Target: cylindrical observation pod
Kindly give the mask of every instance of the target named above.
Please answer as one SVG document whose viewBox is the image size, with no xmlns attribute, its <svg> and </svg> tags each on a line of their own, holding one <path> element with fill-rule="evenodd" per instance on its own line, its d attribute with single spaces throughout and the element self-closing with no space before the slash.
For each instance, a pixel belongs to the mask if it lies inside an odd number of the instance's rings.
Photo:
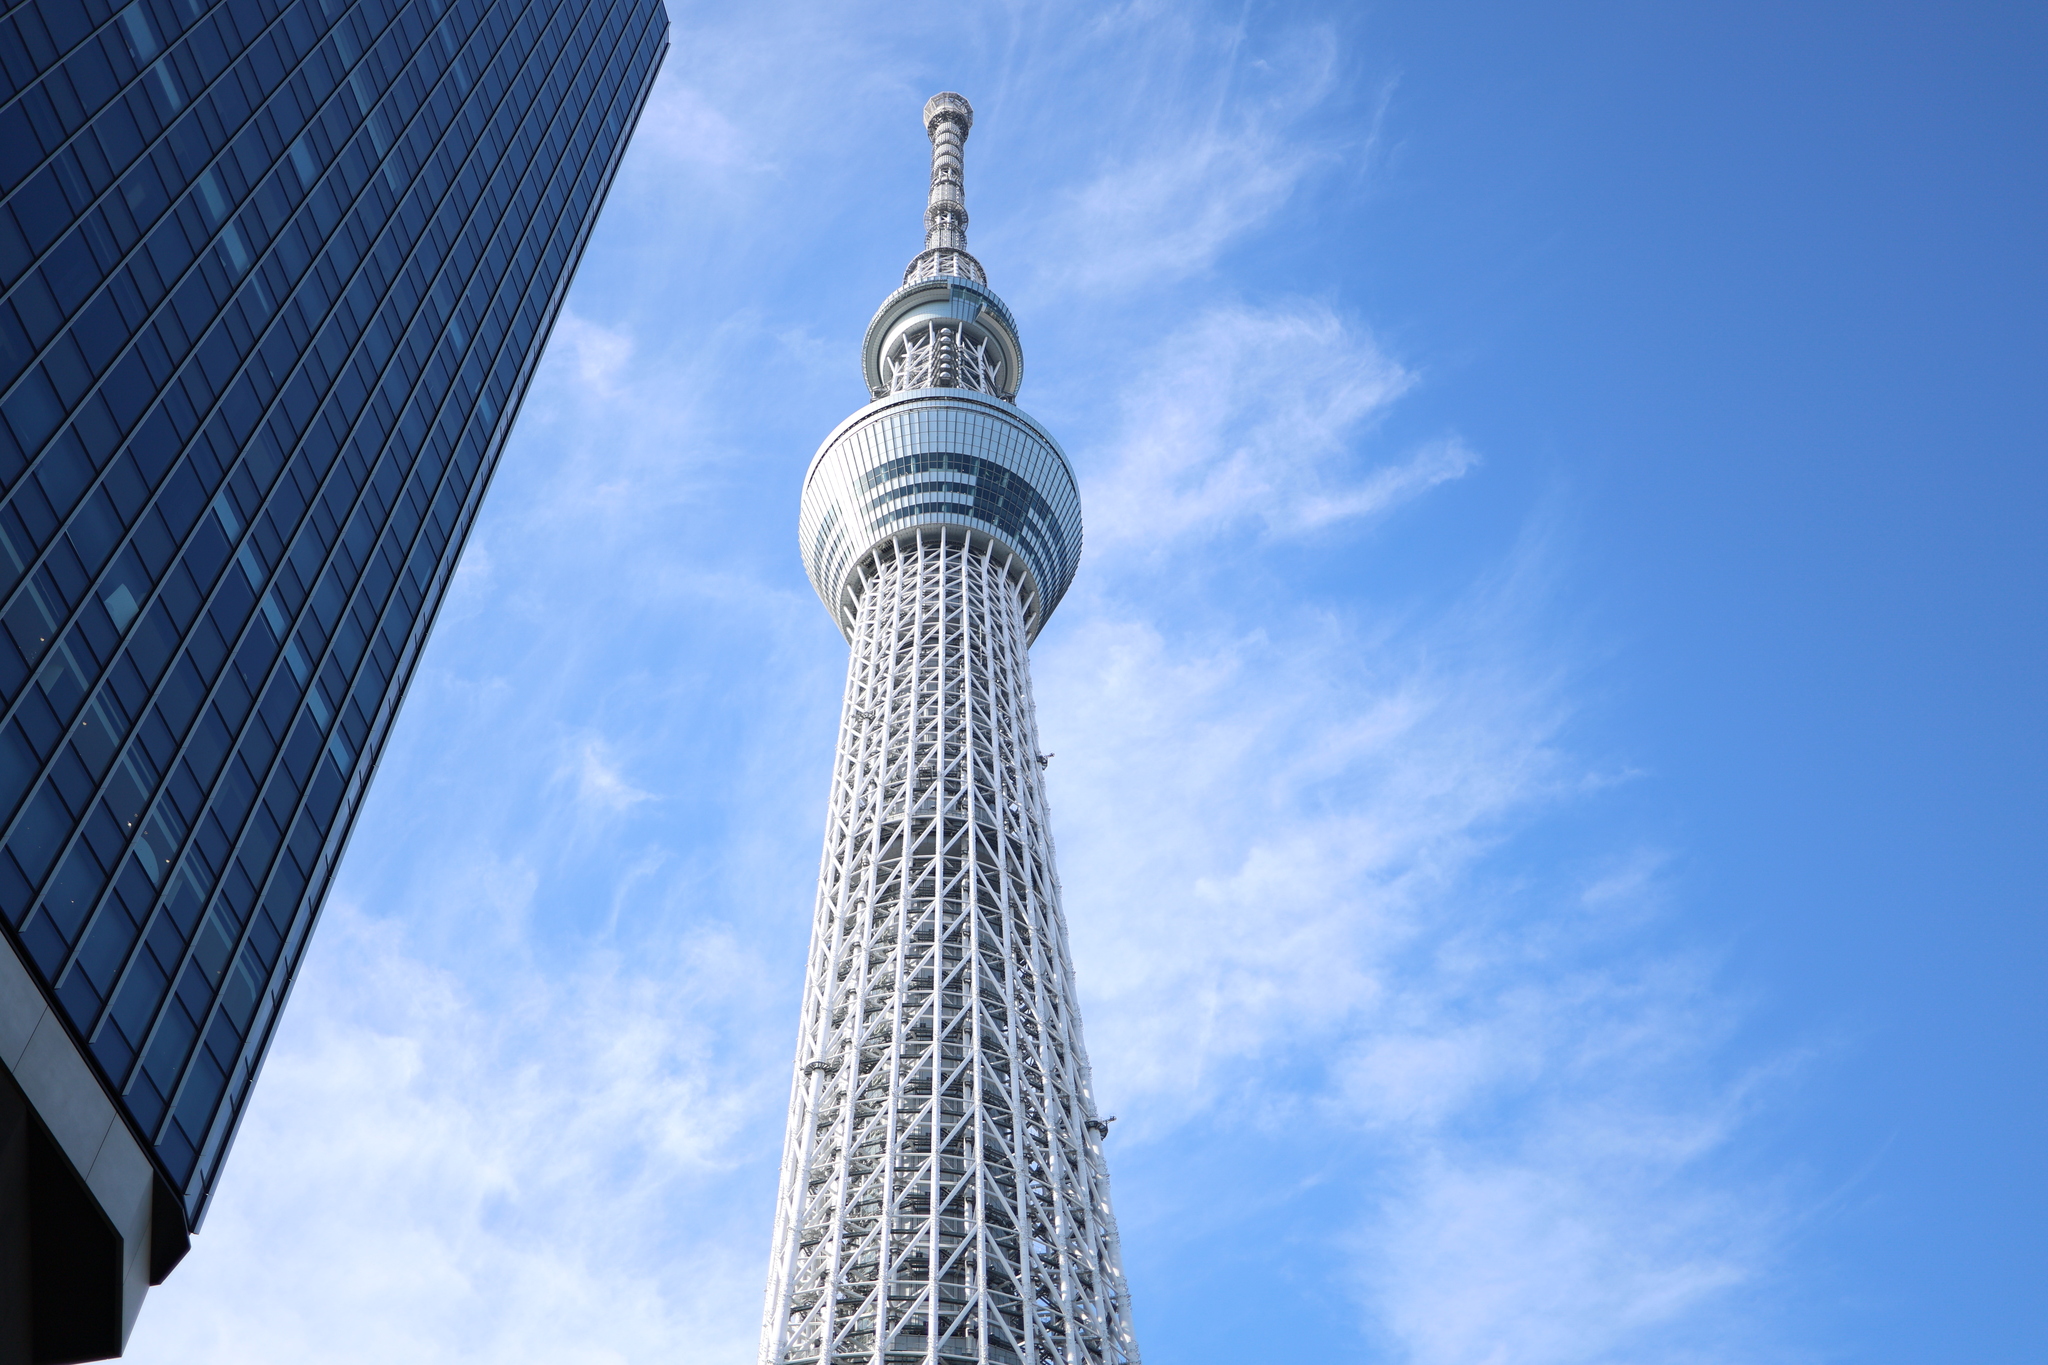
<svg viewBox="0 0 2048 1365">
<path fill-rule="evenodd" d="M 1082 546 L 1081 510 L 1072 469 L 1058 443 L 1036 421 L 1000 399 L 956 388 L 896 392 L 852 414 L 826 439 L 809 466 L 800 503 L 800 539 L 807 572 L 820 598 L 849 639 L 854 629 L 862 566 L 875 546 L 923 527 L 952 526 L 995 543 L 1024 591 L 1028 635 L 1034 639 L 1073 579 Z"/>
</svg>

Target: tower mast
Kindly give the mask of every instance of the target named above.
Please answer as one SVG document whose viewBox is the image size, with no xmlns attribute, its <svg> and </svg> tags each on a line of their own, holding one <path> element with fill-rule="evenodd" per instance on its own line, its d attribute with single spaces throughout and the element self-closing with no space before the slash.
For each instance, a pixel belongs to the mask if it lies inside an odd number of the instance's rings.
<svg viewBox="0 0 2048 1365">
<path fill-rule="evenodd" d="M 812 459 L 800 501 L 800 546 L 814 587 L 851 645 L 794 1072 L 760 1353 L 761 1365 L 1138 1365 L 1109 1189 L 1060 900 L 1031 692 L 1028 647 L 1073 580 L 1083 534 L 1073 471 L 1054 437 L 1014 405 L 1024 359 L 1014 320 L 967 249 L 962 155 L 974 114 L 964 97 L 946 92 L 923 109 L 934 153 L 924 246 L 868 328 L 861 363 L 872 401 L 840 424 Z"/>
</svg>

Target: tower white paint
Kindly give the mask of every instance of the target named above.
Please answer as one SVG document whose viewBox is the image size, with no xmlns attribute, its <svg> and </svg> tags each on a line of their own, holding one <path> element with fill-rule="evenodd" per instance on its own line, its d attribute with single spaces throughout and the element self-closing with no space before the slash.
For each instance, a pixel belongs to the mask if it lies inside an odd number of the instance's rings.
<svg viewBox="0 0 2048 1365">
<path fill-rule="evenodd" d="M 961 160 L 973 113 L 964 97 L 942 92 L 924 106 L 934 153 L 925 245 L 867 330 L 862 365 L 873 401 L 840 424 L 812 459 L 801 500 L 800 543 L 813 584 L 851 644 L 778 1199 L 760 1358 L 764 1365 L 940 1365 L 1138 1365 L 1105 1166 L 1060 902 L 1031 694 L 1028 647 L 1072 580 L 1082 541 L 1074 475 L 1056 440 L 1013 404 L 1024 362 L 1015 323 L 967 248 Z"/>
</svg>

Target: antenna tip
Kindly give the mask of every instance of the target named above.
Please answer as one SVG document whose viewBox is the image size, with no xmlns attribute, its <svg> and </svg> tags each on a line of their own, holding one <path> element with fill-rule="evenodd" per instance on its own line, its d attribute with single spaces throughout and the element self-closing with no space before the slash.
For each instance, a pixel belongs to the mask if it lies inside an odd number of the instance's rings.
<svg viewBox="0 0 2048 1365">
<path fill-rule="evenodd" d="M 958 122 L 963 138 L 971 128 L 973 120 L 973 110 L 967 99 L 960 94 L 948 91 L 934 95 L 925 105 L 923 111 L 923 120 L 929 134 L 935 133 L 939 123 L 945 121 Z"/>
</svg>

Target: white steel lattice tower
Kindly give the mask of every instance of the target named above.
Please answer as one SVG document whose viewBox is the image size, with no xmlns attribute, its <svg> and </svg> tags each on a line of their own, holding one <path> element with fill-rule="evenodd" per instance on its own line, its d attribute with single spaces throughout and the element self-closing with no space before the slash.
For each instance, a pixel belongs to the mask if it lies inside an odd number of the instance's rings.
<svg viewBox="0 0 2048 1365">
<path fill-rule="evenodd" d="M 1101 1147 L 1108 1128 L 1094 1106 L 1057 883 L 1030 688 L 1028 647 L 1072 580 L 1082 540 L 1074 476 L 1057 442 L 1013 404 L 1023 364 L 1015 323 L 966 247 L 961 154 L 973 117 L 966 99 L 944 92 L 923 110 L 934 153 L 926 244 L 868 328 L 862 363 L 873 401 L 838 426 L 811 461 L 801 500 L 800 542 L 812 583 L 852 644 L 803 1004 L 762 1335 L 762 1364 L 1138 1365 Z"/>
</svg>

